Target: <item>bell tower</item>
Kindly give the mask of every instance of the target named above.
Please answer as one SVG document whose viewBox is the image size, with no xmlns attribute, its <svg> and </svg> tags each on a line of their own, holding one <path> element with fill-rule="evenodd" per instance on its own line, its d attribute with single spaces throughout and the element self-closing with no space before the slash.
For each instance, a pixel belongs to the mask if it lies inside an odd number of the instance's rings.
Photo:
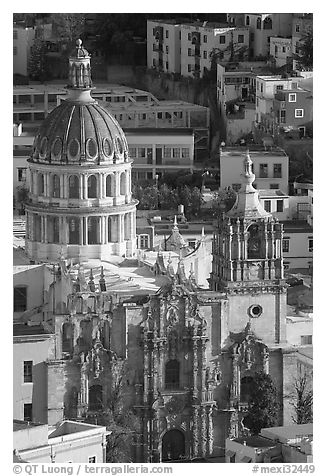
<svg viewBox="0 0 326 476">
<path fill-rule="evenodd" d="M 211 278 L 211 290 L 224 292 L 228 295 L 229 309 L 228 325 L 224 329 L 229 332 L 240 332 L 248 323 L 259 338 L 270 343 L 279 343 L 285 341 L 286 293 L 286 285 L 284 279 L 282 248 L 283 226 L 269 213 L 264 210 L 259 201 L 258 192 L 252 185 L 255 179 L 252 169 L 252 162 L 248 150 L 244 159 L 244 171 L 242 175 L 242 185 L 233 208 L 219 219 L 216 231 L 213 238 L 213 258 Z"/>
</svg>

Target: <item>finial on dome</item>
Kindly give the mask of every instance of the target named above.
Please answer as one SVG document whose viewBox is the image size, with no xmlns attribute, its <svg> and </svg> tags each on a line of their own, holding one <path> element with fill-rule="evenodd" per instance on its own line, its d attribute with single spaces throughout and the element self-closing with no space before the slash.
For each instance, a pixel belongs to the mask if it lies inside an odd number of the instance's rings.
<svg viewBox="0 0 326 476">
<path fill-rule="evenodd" d="M 174 220 L 174 224 L 173 228 L 174 230 L 178 230 L 178 226 L 177 217 L 175 214 Z"/>
<path fill-rule="evenodd" d="M 80 38 L 76 40 L 76 44 L 78 48 L 80 48 L 82 44 L 82 40 Z"/>
</svg>

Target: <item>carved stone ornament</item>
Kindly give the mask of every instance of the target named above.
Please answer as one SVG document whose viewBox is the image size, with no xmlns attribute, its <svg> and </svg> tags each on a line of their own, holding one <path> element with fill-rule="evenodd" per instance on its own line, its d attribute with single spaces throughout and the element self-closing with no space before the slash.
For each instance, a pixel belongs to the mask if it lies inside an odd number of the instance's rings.
<svg viewBox="0 0 326 476">
<path fill-rule="evenodd" d="M 170 306 L 167 312 L 167 324 L 169 327 L 173 327 L 174 326 L 178 323 L 179 319 L 178 310 L 175 306 Z"/>
<path fill-rule="evenodd" d="M 174 396 L 165 404 L 165 408 L 169 414 L 170 415 L 180 415 L 182 412 L 184 408 L 185 404 L 184 398 L 180 396 Z"/>
</svg>

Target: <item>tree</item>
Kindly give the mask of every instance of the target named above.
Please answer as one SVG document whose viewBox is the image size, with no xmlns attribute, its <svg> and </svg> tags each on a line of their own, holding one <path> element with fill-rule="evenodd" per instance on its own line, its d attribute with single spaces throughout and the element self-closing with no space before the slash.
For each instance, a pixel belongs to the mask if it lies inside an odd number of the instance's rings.
<svg viewBox="0 0 326 476">
<path fill-rule="evenodd" d="M 294 391 L 292 395 L 291 394 L 292 399 L 291 404 L 294 408 L 295 414 L 292 418 L 294 423 L 298 424 L 313 423 L 313 392 L 309 377 L 306 373 L 304 375 L 297 378 L 294 383 Z"/>
<path fill-rule="evenodd" d="M 216 216 L 220 213 L 223 212 L 228 212 L 233 206 L 236 200 L 237 196 L 236 192 L 230 187 L 225 188 L 225 189 L 218 192 L 214 194 L 212 203 L 213 215 Z"/>
<path fill-rule="evenodd" d="M 110 382 L 110 386 L 108 398 L 105 408 L 102 414 L 98 416 L 97 423 L 106 426 L 111 433 L 107 436 L 106 458 L 106 462 L 115 463 L 132 462 L 132 442 L 136 431 L 139 431 L 139 421 L 125 397 L 126 391 L 126 385 L 127 365 L 125 360 L 113 357 L 111 361 Z"/>
<path fill-rule="evenodd" d="M 79 37 L 84 36 L 85 26 L 85 15 L 80 13 L 56 13 L 52 15 L 52 20 L 53 24 L 58 36 L 67 41 L 73 44 Z"/>
<path fill-rule="evenodd" d="M 20 206 L 20 213 L 23 214 L 25 213 L 25 205 L 28 201 L 29 197 L 29 192 L 28 188 L 24 185 L 17 187 L 17 202 Z"/>
<path fill-rule="evenodd" d="M 304 70 L 308 70 L 308 71 L 313 69 L 313 30 L 309 28 L 302 37 L 297 44 L 297 52 L 292 56 L 297 63 L 298 69 Z"/>
<path fill-rule="evenodd" d="M 200 213 L 201 207 L 204 202 L 202 194 L 199 188 L 198 187 L 194 187 L 191 191 L 191 204 L 190 208 L 191 212 L 192 215 L 196 216 Z"/>
<path fill-rule="evenodd" d="M 254 434 L 258 434 L 262 428 L 275 426 L 277 422 L 277 418 L 279 406 L 276 388 L 271 377 L 263 372 L 256 372 L 253 379 L 250 398 L 248 404 L 248 413 L 245 419 L 245 426 Z"/>
<path fill-rule="evenodd" d="M 31 48 L 30 56 L 28 66 L 28 74 L 30 79 L 35 80 L 43 81 L 46 77 L 46 69 L 45 54 L 46 50 L 45 43 L 40 39 L 35 39 L 35 40 Z"/>
<path fill-rule="evenodd" d="M 173 189 L 169 187 L 166 183 L 163 183 L 159 188 L 159 208 L 164 210 L 168 210 L 175 209 L 176 205 L 178 202 L 178 193 L 176 189 Z"/>
</svg>

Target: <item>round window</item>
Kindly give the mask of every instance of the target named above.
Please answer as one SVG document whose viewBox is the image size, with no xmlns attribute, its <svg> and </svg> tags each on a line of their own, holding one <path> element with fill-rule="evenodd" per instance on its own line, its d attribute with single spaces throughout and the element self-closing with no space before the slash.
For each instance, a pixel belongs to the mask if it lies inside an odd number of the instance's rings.
<svg viewBox="0 0 326 476">
<path fill-rule="evenodd" d="M 113 150 L 112 143 L 111 139 L 108 138 L 104 138 L 103 141 L 103 151 L 105 155 L 105 156 L 110 157 L 112 154 Z"/>
<path fill-rule="evenodd" d="M 263 310 L 261 306 L 257 304 L 255 305 L 250 306 L 248 312 L 249 310 L 249 315 L 254 318 L 260 317 L 260 314 L 261 316 Z"/>
<path fill-rule="evenodd" d="M 54 157 L 59 158 L 62 152 L 62 140 L 60 138 L 56 138 L 53 144 L 52 148 L 52 152 L 54 156 Z"/>
<path fill-rule="evenodd" d="M 86 143 L 86 150 L 89 157 L 93 159 L 96 157 L 98 151 L 97 144 L 93 138 L 89 138 Z"/>
<path fill-rule="evenodd" d="M 118 153 L 121 154 L 123 153 L 123 145 L 120 137 L 117 137 L 116 140 L 116 144 Z"/>
<path fill-rule="evenodd" d="M 69 155 L 71 159 L 75 159 L 75 161 L 78 157 L 80 148 L 78 140 L 74 138 L 74 139 L 71 140 L 69 144 Z"/>
</svg>

